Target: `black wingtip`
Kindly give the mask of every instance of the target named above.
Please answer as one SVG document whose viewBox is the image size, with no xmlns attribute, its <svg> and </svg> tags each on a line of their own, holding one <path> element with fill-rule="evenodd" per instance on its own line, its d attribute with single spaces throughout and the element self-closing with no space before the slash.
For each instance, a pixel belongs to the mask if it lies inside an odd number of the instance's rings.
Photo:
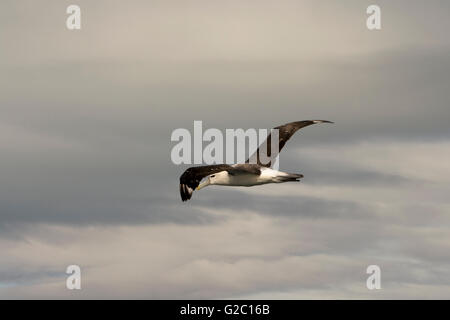
<svg viewBox="0 0 450 320">
<path fill-rule="evenodd" d="M 180 184 L 180 192 L 181 200 L 184 202 L 188 200 L 189 199 L 187 190 L 185 185 L 184 184 Z"/>
<path fill-rule="evenodd" d="M 190 200 L 192 196 L 192 194 L 194 190 L 188 186 L 184 184 L 180 183 L 180 187 L 179 185 L 180 191 L 180 195 L 183 202 Z"/>
</svg>

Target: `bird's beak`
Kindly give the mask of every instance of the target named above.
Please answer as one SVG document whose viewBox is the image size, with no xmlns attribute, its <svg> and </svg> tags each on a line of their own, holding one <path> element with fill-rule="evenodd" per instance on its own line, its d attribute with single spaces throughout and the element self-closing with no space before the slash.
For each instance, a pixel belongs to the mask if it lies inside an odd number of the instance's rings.
<svg viewBox="0 0 450 320">
<path fill-rule="evenodd" d="M 209 185 L 210 184 L 210 180 L 209 178 L 207 179 L 203 182 L 198 185 L 196 189 L 197 190 L 199 190 Z"/>
</svg>

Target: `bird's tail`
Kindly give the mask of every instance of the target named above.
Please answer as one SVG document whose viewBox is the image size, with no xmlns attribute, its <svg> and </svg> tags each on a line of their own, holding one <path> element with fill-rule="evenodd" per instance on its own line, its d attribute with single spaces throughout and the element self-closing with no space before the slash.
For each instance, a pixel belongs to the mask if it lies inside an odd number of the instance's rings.
<svg viewBox="0 0 450 320">
<path fill-rule="evenodd" d="M 299 181 L 303 176 L 302 174 L 286 173 L 285 175 L 279 176 L 276 178 L 281 182 L 295 181 Z"/>
</svg>

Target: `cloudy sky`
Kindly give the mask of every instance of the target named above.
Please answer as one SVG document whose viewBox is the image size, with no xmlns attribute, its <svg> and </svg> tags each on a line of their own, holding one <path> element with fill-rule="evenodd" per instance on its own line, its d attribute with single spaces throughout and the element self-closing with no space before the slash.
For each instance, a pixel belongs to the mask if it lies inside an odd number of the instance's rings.
<svg viewBox="0 0 450 320">
<path fill-rule="evenodd" d="M 298 299 L 321 298 L 450 298 L 450 38 L 449 1 L 429 1 L 257 1 L 92 1 L 2 0 L 0 10 L 0 298 L 277 298 Z M 280 170 L 304 173 L 303 182 L 247 188 L 210 187 L 194 194 L 192 201 L 182 204 L 178 192 L 178 178 L 188 165 L 174 166 L 170 158 L 172 130 L 179 128 L 193 129 L 193 120 L 202 120 L 205 128 L 270 128 L 293 120 L 328 119 L 336 124 L 311 126 L 296 134 L 281 154 Z M 366 6 L 376 3 L 382 9 L 382 31 L 369 31 L 366 27 Z M 82 290 L 67 291 L 65 269 L 74 263 L 82 268 Z M 82 30 L 66 30 L 66 7 L 72 3 L 81 6 Z M 373 264 L 381 266 L 382 290 L 366 289 L 366 267 Z"/>
</svg>

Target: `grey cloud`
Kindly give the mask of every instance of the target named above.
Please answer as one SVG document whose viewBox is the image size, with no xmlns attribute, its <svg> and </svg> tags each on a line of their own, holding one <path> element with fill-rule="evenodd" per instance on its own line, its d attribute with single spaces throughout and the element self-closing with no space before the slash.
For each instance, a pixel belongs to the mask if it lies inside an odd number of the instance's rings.
<svg viewBox="0 0 450 320">
<path fill-rule="evenodd" d="M 350 201 L 336 201 L 300 196 L 292 197 L 294 196 L 285 197 L 281 196 L 273 197 L 268 197 L 263 194 L 257 195 L 251 195 L 237 191 L 228 191 L 224 188 L 214 188 L 217 190 L 212 190 L 202 192 L 203 194 L 193 195 L 199 199 L 193 199 L 201 206 L 222 209 L 236 210 L 238 212 L 247 210 L 275 216 L 288 216 L 291 218 L 311 218 L 318 219 L 329 218 L 333 219 L 346 218 L 352 218 L 357 219 L 371 210 Z"/>
</svg>

